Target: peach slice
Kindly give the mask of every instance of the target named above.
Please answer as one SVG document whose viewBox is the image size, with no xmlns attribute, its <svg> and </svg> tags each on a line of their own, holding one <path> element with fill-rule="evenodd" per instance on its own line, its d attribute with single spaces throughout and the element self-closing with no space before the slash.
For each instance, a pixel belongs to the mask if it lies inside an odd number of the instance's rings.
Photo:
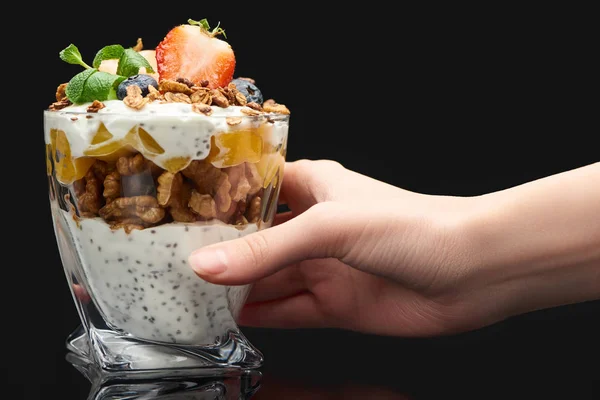
<svg viewBox="0 0 600 400">
<path fill-rule="evenodd" d="M 245 162 L 255 163 L 260 162 L 263 144 L 263 139 L 258 130 L 254 129 L 243 129 L 232 132 L 223 132 L 213 137 L 211 151 L 207 158 L 216 168 L 223 168 L 235 166 Z"/>
<path fill-rule="evenodd" d="M 68 140 L 64 131 L 56 129 L 52 129 L 50 133 L 51 145 L 50 151 L 53 162 L 56 178 L 61 184 L 69 184 L 83 177 L 94 162 L 94 159 L 87 157 L 81 157 L 76 159 L 72 159 L 70 146 Z"/>
<path fill-rule="evenodd" d="M 92 139 L 91 144 L 92 145 L 96 145 L 107 141 L 113 138 L 113 136 L 107 129 L 104 124 L 105 123 L 100 123 L 100 124 L 96 133 Z"/>
<path fill-rule="evenodd" d="M 175 173 L 182 170 L 187 167 L 190 163 L 192 158 L 180 156 L 182 157 L 173 157 L 169 159 L 167 159 L 164 163 L 164 168 L 168 171 L 172 173 Z"/>
<path fill-rule="evenodd" d="M 136 152 L 135 148 L 129 145 L 126 139 L 114 140 L 113 136 L 106 128 L 104 124 L 100 124 L 97 132 L 92 139 L 91 146 L 84 151 L 84 156 L 93 157 L 100 160 L 110 162 L 115 162 L 119 157 L 131 155 Z M 137 128 L 133 127 L 128 133 L 126 137 L 136 135 L 137 133 Z"/>
<path fill-rule="evenodd" d="M 102 123 L 91 142 L 91 146 L 83 152 L 86 156 L 109 162 L 116 162 L 120 157 L 129 156 L 138 152 L 142 154 L 146 159 L 153 161 L 165 151 L 155 139 L 144 129 L 137 127 L 132 128 L 122 139 L 116 140 Z M 164 161 L 163 165 L 165 169 L 173 173 L 180 171 L 190 163 L 191 159 L 188 157 L 173 157 Z"/>
<path fill-rule="evenodd" d="M 164 153 L 165 151 L 151 135 L 147 131 L 142 128 L 138 128 L 136 133 L 133 129 L 125 136 L 124 142 L 130 145 L 136 149 L 140 152 L 147 158 L 151 156 L 159 155 Z"/>
<path fill-rule="evenodd" d="M 50 176 L 52 175 L 53 167 L 53 149 L 51 144 L 46 144 L 46 159 L 47 175 Z"/>
<path fill-rule="evenodd" d="M 100 146 L 91 147 L 84 151 L 84 154 L 89 157 L 93 157 L 99 160 L 109 162 L 116 162 L 120 157 L 129 156 L 137 152 L 135 149 L 125 144 L 122 141 L 118 140 L 104 144 Z"/>
</svg>

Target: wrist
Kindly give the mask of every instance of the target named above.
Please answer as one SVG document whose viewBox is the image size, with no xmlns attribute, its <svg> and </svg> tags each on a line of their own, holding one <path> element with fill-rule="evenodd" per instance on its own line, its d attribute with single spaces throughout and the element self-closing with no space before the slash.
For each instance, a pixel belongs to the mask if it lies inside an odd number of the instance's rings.
<svg viewBox="0 0 600 400">
<path fill-rule="evenodd" d="M 566 193 L 558 187 L 561 183 L 557 177 L 498 192 L 473 198 L 473 205 L 461 224 L 461 232 L 469 260 L 461 290 L 475 298 L 491 319 L 500 320 L 514 315 L 557 306 L 600 298 L 600 222 L 596 219 L 597 207 L 590 207 L 589 198 L 582 200 L 581 196 Z"/>
</svg>

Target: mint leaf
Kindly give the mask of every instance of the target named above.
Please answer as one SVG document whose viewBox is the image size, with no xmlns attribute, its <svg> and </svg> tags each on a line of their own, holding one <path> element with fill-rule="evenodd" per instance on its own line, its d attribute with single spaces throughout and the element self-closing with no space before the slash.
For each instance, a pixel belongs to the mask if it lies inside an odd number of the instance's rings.
<svg viewBox="0 0 600 400">
<path fill-rule="evenodd" d="M 64 61 L 70 64 L 80 65 L 87 69 L 92 68 L 84 62 L 80 52 L 76 46 L 71 44 L 66 48 L 59 53 L 59 57 Z"/>
<path fill-rule="evenodd" d="M 84 71 L 74 76 L 69 82 L 66 89 L 66 95 L 73 104 L 81 104 L 97 100 L 102 101 L 116 99 L 116 88 L 126 77 L 99 71 L 94 68 Z"/>
<path fill-rule="evenodd" d="M 138 74 L 141 67 L 146 67 L 146 72 L 153 73 L 155 72 L 149 63 L 147 59 L 134 50 L 130 48 L 131 49 L 125 49 L 121 57 L 120 57 L 117 69 L 117 75 L 128 77 Z"/>
<path fill-rule="evenodd" d="M 98 71 L 87 78 L 84 84 L 84 87 L 81 99 L 84 102 L 91 102 L 95 100 L 103 101 L 112 99 L 116 99 L 116 92 L 115 87 L 126 78 L 121 76 L 116 75 L 100 71 Z M 115 96 L 111 99 L 111 94 Z"/>
<path fill-rule="evenodd" d="M 114 59 L 120 59 L 123 54 L 125 50 L 121 45 L 116 44 L 112 45 L 106 46 L 98 51 L 93 61 L 92 67 L 98 68 L 103 60 Z"/>
<path fill-rule="evenodd" d="M 68 98 L 72 103 L 76 104 L 80 104 L 85 102 L 85 97 L 84 92 L 85 84 L 90 76 L 97 72 L 97 70 L 91 68 L 87 69 L 76 75 L 70 80 L 66 88 L 65 93 Z"/>
</svg>

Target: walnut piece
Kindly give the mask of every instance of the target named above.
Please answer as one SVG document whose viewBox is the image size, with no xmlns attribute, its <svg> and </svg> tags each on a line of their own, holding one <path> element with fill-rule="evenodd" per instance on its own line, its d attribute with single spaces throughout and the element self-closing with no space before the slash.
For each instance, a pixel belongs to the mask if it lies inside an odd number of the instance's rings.
<svg viewBox="0 0 600 400">
<path fill-rule="evenodd" d="M 120 174 L 124 176 L 128 176 L 141 173 L 147 170 L 148 166 L 146 160 L 140 152 L 132 156 L 125 156 L 121 157 L 117 160 L 116 165 L 117 170 Z"/>
<path fill-rule="evenodd" d="M 49 110 L 54 111 L 56 111 L 62 109 L 71 105 L 72 104 L 70 100 L 67 98 L 65 98 L 61 100 L 53 103 L 49 106 Z"/>
<path fill-rule="evenodd" d="M 243 163 L 236 166 L 225 169 L 231 186 L 230 194 L 232 201 L 237 202 L 245 202 L 249 193 L 251 186 L 246 174 L 246 165 L 247 164 Z"/>
<path fill-rule="evenodd" d="M 92 104 L 87 108 L 87 112 L 94 113 L 99 111 L 101 109 L 105 108 L 105 104 L 97 100 L 94 100 Z"/>
<path fill-rule="evenodd" d="M 97 215 L 104 204 L 104 199 L 102 195 L 103 187 L 103 183 L 108 172 L 107 165 L 105 162 L 97 160 L 90 168 L 82 179 L 74 187 L 77 197 L 77 203 L 79 212 L 81 216 Z"/>
<path fill-rule="evenodd" d="M 193 182 L 194 187 L 199 194 L 207 194 L 214 198 L 218 211 L 225 212 L 229 209 L 232 203 L 230 194 L 231 184 L 226 173 L 219 169 L 214 167 L 211 163 L 204 160 L 193 160 L 189 166 L 182 170 L 182 174 Z"/>
<path fill-rule="evenodd" d="M 261 205 L 261 197 L 259 196 L 255 196 L 251 201 L 245 212 L 245 216 L 248 222 L 252 223 L 256 223 L 260 219 Z"/>
<path fill-rule="evenodd" d="M 62 83 L 57 87 L 56 94 L 56 101 L 59 102 L 67 98 L 66 93 L 66 88 L 68 84 L 69 83 Z"/>
<path fill-rule="evenodd" d="M 169 205 L 174 188 L 180 188 L 182 181 L 181 175 L 178 173 L 172 173 L 167 171 L 162 174 L 158 177 L 157 200 L 159 205 L 165 207 Z"/>
<path fill-rule="evenodd" d="M 131 85 L 126 88 L 127 94 L 123 100 L 124 104 L 131 108 L 139 110 L 145 106 L 149 101 L 149 99 L 142 96 L 142 91 L 140 87 L 136 85 Z"/>
<path fill-rule="evenodd" d="M 183 181 L 181 173 L 175 173 L 165 172 L 158 177 L 157 200 L 160 206 L 167 207 L 171 216 L 175 221 L 182 222 L 194 222 L 196 217 L 187 206 L 191 195 L 191 189 L 187 183 Z"/>
<path fill-rule="evenodd" d="M 138 218 L 127 218 L 122 220 L 112 221 L 110 223 L 110 228 L 113 230 L 117 230 L 122 228 L 128 234 L 135 230 L 141 230 L 145 228 L 145 224 Z"/>
<path fill-rule="evenodd" d="M 121 177 L 118 171 L 114 171 L 109 173 L 104 180 L 104 187 L 103 196 L 107 204 L 111 202 L 115 199 L 121 196 Z"/>
<path fill-rule="evenodd" d="M 196 215 L 189 209 L 188 204 L 192 189 L 187 182 L 183 182 L 180 194 L 174 199 L 176 199 L 169 208 L 169 212 L 174 220 L 178 222 L 193 222 L 197 220 Z"/>
<path fill-rule="evenodd" d="M 174 197 L 169 208 L 169 211 L 174 220 L 180 222 L 193 222 L 197 219 L 195 215 L 188 207 L 189 200 L 191 196 L 192 189 L 189 183 L 183 182 L 177 196 Z"/>
<path fill-rule="evenodd" d="M 87 212 L 95 216 L 103 205 L 101 194 L 101 190 L 102 190 L 100 181 L 95 177 L 94 173 L 90 169 L 83 178 L 84 182 L 82 191 L 80 187 L 76 188 L 76 192 L 80 192 L 77 196 L 77 203 L 79 214 L 84 216 Z"/>
<path fill-rule="evenodd" d="M 101 208 L 99 211 L 100 216 L 106 220 L 121 220 L 138 217 L 143 223 L 150 225 L 160 222 L 165 217 L 165 210 L 159 206 L 157 199 L 152 196 L 136 196 L 134 197 L 123 197 L 117 198 L 110 203 Z"/>
<path fill-rule="evenodd" d="M 217 183 L 216 192 L 214 198 L 217 208 L 221 212 L 226 212 L 232 205 L 232 198 L 230 194 L 231 187 L 232 187 L 227 174 L 223 173 L 220 177 Z"/>
<path fill-rule="evenodd" d="M 96 176 L 101 180 L 99 181 L 104 181 L 106 175 L 113 171 L 114 167 L 108 164 L 107 162 L 99 160 L 96 160 L 92 166 L 91 168 L 94 172 Z"/>
<path fill-rule="evenodd" d="M 190 199 L 188 204 L 191 209 L 196 213 L 204 220 L 208 220 L 212 219 L 216 217 L 216 204 L 214 200 L 210 195 L 206 194 L 201 194 L 196 191 L 192 191 Z"/>
<path fill-rule="evenodd" d="M 193 182 L 196 190 L 201 194 L 209 194 L 212 196 L 216 193 L 216 189 L 219 182 L 220 178 L 224 173 L 219 169 L 215 167 L 209 162 L 205 160 L 193 160 L 186 168 L 182 170 L 182 174 Z"/>
<path fill-rule="evenodd" d="M 255 164 L 251 163 L 246 163 L 246 177 L 250 186 L 248 193 L 251 196 L 259 192 L 263 185 L 264 178 L 260 174 Z"/>
</svg>

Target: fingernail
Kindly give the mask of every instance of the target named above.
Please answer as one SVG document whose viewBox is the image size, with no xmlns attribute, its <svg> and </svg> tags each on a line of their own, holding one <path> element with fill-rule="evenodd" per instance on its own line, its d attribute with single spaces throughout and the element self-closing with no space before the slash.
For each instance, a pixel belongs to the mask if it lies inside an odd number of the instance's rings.
<svg viewBox="0 0 600 400">
<path fill-rule="evenodd" d="M 214 275 L 222 273 L 227 270 L 227 258 L 224 251 L 220 249 L 203 249 L 195 251 L 191 254 L 188 261 L 195 272 L 202 275 L 203 274 Z"/>
</svg>

